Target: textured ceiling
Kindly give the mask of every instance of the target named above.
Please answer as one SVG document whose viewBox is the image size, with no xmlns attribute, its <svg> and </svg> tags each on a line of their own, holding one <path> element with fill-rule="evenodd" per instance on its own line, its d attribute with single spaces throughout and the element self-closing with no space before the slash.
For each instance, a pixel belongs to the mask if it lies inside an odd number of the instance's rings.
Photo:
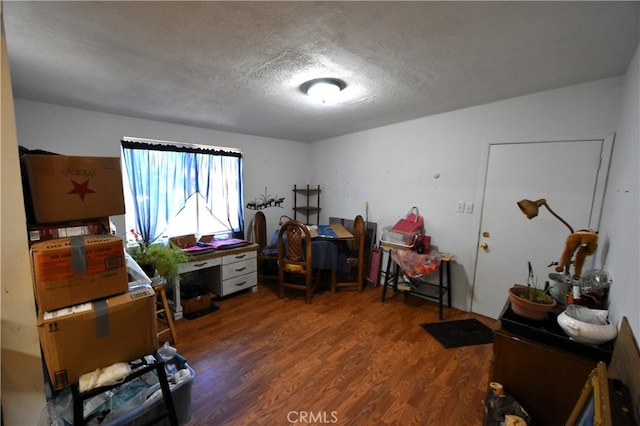
<svg viewBox="0 0 640 426">
<path fill-rule="evenodd" d="M 540 91 L 624 74 L 639 42 L 639 2 L 628 2 L 305 2 L 162 2 L 42 2 L 2 0 L 3 12 L 14 93 L 16 97 L 144 118 L 241 133 L 302 141 L 313 141 Z M 337 103 L 330 105 L 317 104 L 300 92 L 301 83 L 316 77 L 339 77 L 348 84 Z"/>
</svg>

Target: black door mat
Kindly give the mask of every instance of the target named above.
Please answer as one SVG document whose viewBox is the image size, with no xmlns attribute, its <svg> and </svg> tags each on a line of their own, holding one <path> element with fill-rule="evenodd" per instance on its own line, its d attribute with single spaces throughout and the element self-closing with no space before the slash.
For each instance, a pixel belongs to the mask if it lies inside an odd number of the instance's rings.
<svg viewBox="0 0 640 426">
<path fill-rule="evenodd" d="M 185 319 L 192 320 L 203 316 L 216 311 L 219 310 L 219 307 L 213 304 L 208 308 L 204 309 L 185 314 L 183 316 Z"/>
<path fill-rule="evenodd" d="M 433 323 L 421 324 L 422 328 L 429 333 L 446 348 L 452 348 L 475 345 L 488 344 L 493 342 L 493 333 L 491 329 L 476 319 L 467 319 L 463 320 L 451 321 Z"/>
</svg>

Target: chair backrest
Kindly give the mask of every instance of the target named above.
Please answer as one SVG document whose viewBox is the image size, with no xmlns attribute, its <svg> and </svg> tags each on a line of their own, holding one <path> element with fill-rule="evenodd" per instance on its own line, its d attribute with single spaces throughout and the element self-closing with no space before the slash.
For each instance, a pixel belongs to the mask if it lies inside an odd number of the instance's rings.
<svg viewBox="0 0 640 426">
<path fill-rule="evenodd" d="M 353 225 L 352 235 L 354 236 L 353 243 L 353 251 L 358 253 L 363 256 L 364 252 L 364 245 L 366 237 L 363 217 L 361 215 L 357 215 L 354 221 L 354 227 Z"/>
<path fill-rule="evenodd" d="M 254 217 L 253 224 L 253 237 L 254 241 L 259 247 L 258 252 L 260 253 L 267 245 L 267 237 L 266 220 L 265 216 L 263 212 L 257 211 Z"/>
<path fill-rule="evenodd" d="M 309 230 L 306 225 L 298 221 L 292 220 L 283 224 L 280 229 L 278 236 L 278 264 L 286 269 L 286 265 L 297 265 L 310 275 L 312 266 L 312 259 L 311 238 Z"/>
</svg>

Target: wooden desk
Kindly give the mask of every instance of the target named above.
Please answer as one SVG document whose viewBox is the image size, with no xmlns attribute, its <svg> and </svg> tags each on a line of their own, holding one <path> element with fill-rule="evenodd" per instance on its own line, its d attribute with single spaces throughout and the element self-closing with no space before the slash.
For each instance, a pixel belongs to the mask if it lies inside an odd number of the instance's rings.
<svg viewBox="0 0 640 426">
<path fill-rule="evenodd" d="M 251 244 L 245 247 L 223 250 L 216 250 L 215 252 L 192 256 L 191 260 L 179 265 L 178 275 L 173 281 L 172 287 L 173 291 L 172 308 L 174 319 L 179 319 L 183 316 L 180 293 L 181 275 L 196 271 L 202 271 L 204 279 L 202 283 L 211 292 L 221 297 L 249 288 L 257 292 L 257 256 L 258 244 Z"/>
<path fill-rule="evenodd" d="M 443 320 L 443 302 L 444 294 L 447 293 L 447 305 L 451 308 L 451 285 L 450 262 L 456 255 L 449 253 L 441 253 L 440 264 L 438 270 L 438 284 L 434 284 L 420 279 L 412 279 L 412 283 L 415 284 L 415 289 L 409 290 L 404 290 L 402 292 L 426 299 L 437 300 L 439 308 L 439 319 Z M 380 247 L 382 251 L 387 253 L 387 265 L 385 273 L 380 270 L 377 282 L 380 282 L 380 275 L 385 275 L 382 291 L 381 301 L 384 302 L 386 298 L 386 291 L 388 286 L 392 287 L 395 294 L 398 290 L 398 279 L 400 276 L 400 267 L 391 259 L 391 250 L 411 250 L 387 245 L 381 243 Z"/>
</svg>

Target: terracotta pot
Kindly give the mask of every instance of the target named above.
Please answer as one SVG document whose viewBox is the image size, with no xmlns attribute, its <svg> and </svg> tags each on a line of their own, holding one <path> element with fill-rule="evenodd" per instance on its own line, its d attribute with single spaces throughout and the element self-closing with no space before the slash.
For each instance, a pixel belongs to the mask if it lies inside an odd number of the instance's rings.
<svg viewBox="0 0 640 426">
<path fill-rule="evenodd" d="M 524 287 L 513 287 L 509 289 L 509 297 L 511 304 L 511 308 L 516 314 L 526 318 L 539 321 L 544 320 L 548 312 L 552 310 L 557 304 L 556 300 L 547 294 L 545 298 L 547 303 L 534 302 L 527 299 L 528 288 Z"/>
</svg>

